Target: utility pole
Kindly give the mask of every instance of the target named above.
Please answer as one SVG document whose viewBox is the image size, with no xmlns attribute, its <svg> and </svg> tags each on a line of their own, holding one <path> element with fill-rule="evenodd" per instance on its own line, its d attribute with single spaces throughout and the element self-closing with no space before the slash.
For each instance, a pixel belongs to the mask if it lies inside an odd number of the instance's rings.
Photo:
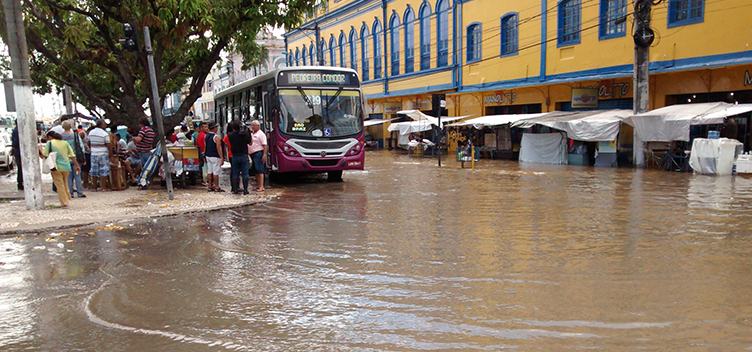
<svg viewBox="0 0 752 352">
<path fill-rule="evenodd" d="M 19 137 L 23 175 L 25 202 L 28 210 L 44 209 L 43 187 L 39 160 L 34 107 L 28 58 L 28 51 L 22 14 L 21 1 L 17 0 L 3 0 L 9 49 L 14 85 L 14 92 L 17 109 L 17 124 Z"/>
<path fill-rule="evenodd" d="M 316 48 L 317 54 L 317 63 L 320 67 L 324 65 L 323 60 L 323 56 L 321 43 L 320 28 L 318 22 L 316 22 L 315 25 Z"/>
<path fill-rule="evenodd" d="M 649 109 L 649 49 L 654 39 L 654 32 L 650 29 L 652 0 L 636 0 L 634 16 L 635 20 L 635 31 L 633 35 L 635 52 L 633 84 L 634 93 L 633 106 L 634 114 L 646 113 Z M 635 129 L 633 136 L 633 158 L 635 166 L 640 167 L 645 167 L 644 152 L 644 142 L 640 137 Z"/>
<path fill-rule="evenodd" d="M 438 119 L 438 126 L 439 130 L 438 137 L 435 143 L 435 147 L 438 149 L 438 166 L 442 166 L 441 162 L 442 152 L 442 147 L 441 143 L 443 135 L 443 127 L 441 123 L 441 117 L 443 108 L 445 108 L 446 104 L 446 94 L 432 94 L 432 106 L 435 112 Z"/>
<path fill-rule="evenodd" d="M 148 62 L 151 86 L 151 99 L 153 108 L 155 115 L 155 122 L 158 128 L 158 136 L 162 151 L 162 161 L 169 200 L 174 200 L 172 180 L 165 139 L 164 127 L 161 112 L 161 107 L 157 85 L 156 73 L 152 51 L 149 28 L 148 26 L 144 26 L 144 39 Z"/>
</svg>

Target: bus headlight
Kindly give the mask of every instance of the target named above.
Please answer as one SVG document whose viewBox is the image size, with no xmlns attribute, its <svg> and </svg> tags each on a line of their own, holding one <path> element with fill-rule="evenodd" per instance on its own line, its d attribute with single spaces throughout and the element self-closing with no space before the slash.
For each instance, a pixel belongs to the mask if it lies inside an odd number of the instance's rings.
<svg viewBox="0 0 752 352">
<path fill-rule="evenodd" d="M 347 153 L 347 155 L 356 155 L 360 153 L 363 149 L 363 148 L 361 143 L 358 143 L 350 149 Z"/>
<path fill-rule="evenodd" d="M 298 154 L 295 149 L 291 147 L 288 145 L 284 145 L 282 148 L 284 154 L 288 156 L 298 156 Z"/>
</svg>

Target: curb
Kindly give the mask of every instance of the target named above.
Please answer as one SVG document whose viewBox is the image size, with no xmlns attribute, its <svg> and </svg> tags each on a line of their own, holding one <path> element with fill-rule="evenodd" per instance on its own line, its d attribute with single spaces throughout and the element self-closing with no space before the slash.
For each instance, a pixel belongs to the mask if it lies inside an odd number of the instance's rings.
<svg viewBox="0 0 752 352">
<path fill-rule="evenodd" d="M 145 220 L 162 218 L 189 214 L 213 212 L 214 211 L 232 209 L 248 206 L 263 204 L 271 201 L 271 197 L 265 200 L 255 200 L 244 203 L 228 205 L 222 205 L 213 207 L 197 209 L 192 209 L 181 211 L 175 213 L 152 215 L 122 219 L 114 219 L 98 221 L 92 221 L 90 220 L 78 222 L 73 222 L 57 225 L 43 225 L 39 227 L 30 227 L 11 229 L 0 230 L 0 237 L 10 236 L 39 232 L 63 230 L 73 228 L 95 226 L 102 224 L 131 222 L 135 220 Z"/>
</svg>

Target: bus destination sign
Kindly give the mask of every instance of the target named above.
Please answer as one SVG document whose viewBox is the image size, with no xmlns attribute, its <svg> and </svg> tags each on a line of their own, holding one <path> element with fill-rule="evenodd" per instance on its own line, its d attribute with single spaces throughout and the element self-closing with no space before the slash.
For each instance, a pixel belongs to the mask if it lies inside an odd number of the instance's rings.
<svg viewBox="0 0 752 352">
<path fill-rule="evenodd" d="M 358 87 L 357 81 L 352 73 L 346 73 L 326 71 L 303 71 L 293 72 L 287 71 L 279 74 L 278 79 L 278 86 L 308 86 L 312 85 L 335 86 Z"/>
</svg>

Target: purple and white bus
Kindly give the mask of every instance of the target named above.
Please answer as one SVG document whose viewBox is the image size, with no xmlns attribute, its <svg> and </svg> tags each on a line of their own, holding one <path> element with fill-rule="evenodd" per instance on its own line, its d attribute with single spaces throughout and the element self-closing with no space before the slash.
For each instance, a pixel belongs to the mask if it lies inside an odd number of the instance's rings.
<svg viewBox="0 0 752 352">
<path fill-rule="evenodd" d="M 252 120 L 259 120 L 268 139 L 268 151 L 266 169 L 271 173 L 327 173 L 329 181 L 340 181 L 344 170 L 364 170 L 364 101 L 357 72 L 346 68 L 309 66 L 303 67 L 280 68 L 218 92 L 215 96 L 215 120 L 224 128 L 228 122 L 237 119 L 247 124 Z"/>
</svg>

